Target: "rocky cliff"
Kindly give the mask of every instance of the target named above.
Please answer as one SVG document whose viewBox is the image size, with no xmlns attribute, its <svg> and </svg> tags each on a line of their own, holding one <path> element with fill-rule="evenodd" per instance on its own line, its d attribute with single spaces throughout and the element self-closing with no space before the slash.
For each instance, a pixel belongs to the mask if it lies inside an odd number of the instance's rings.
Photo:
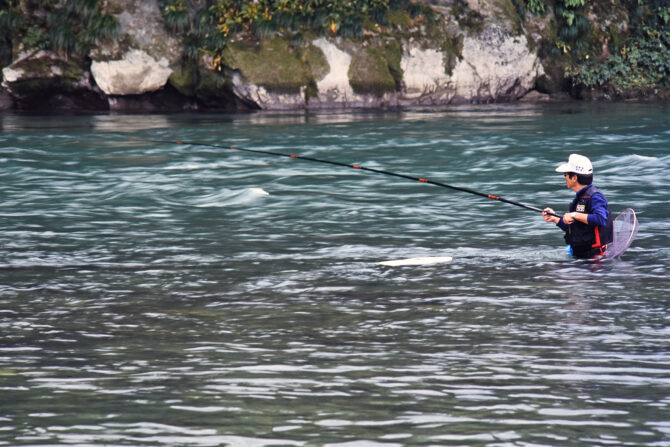
<svg viewBox="0 0 670 447">
<path fill-rule="evenodd" d="M 36 109 L 139 110 L 229 110 L 253 109 L 284 110 L 346 108 L 368 108 L 469 103 L 509 102 L 527 98 L 541 100 L 561 90 L 562 69 L 556 67 L 556 58 L 541 58 L 541 45 L 550 32 L 551 14 L 522 21 L 511 0 L 423 1 L 435 14 L 429 19 L 406 20 L 401 26 L 390 26 L 385 31 L 346 38 L 339 35 L 306 34 L 299 39 L 276 32 L 260 37 L 242 33 L 231 35 L 223 51 L 217 55 L 202 51 L 194 58 L 184 58 L 184 39 L 167 29 L 158 0 L 106 0 L 105 7 L 119 26 L 113 38 L 100 39 L 83 55 L 73 57 L 61 51 L 30 48 L 24 42 L 13 42 L 12 57 L 3 69 L 0 108 Z"/>
</svg>

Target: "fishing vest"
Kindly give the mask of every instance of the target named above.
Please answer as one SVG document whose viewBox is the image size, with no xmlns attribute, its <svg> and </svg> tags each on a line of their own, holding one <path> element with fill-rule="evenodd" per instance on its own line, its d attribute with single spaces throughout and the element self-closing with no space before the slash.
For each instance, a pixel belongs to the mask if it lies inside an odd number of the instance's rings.
<svg viewBox="0 0 670 447">
<path fill-rule="evenodd" d="M 587 258 L 604 254 L 608 244 L 612 242 L 613 228 L 613 220 L 609 212 L 607 224 L 604 226 L 597 226 L 593 227 L 575 220 L 573 224 L 569 225 L 565 237 L 566 242 L 572 247 L 574 256 L 582 258 Z M 570 206 L 569 211 L 583 213 L 592 214 L 591 197 L 595 194 L 600 192 L 597 188 L 591 185 L 580 193 L 573 201 Z"/>
</svg>

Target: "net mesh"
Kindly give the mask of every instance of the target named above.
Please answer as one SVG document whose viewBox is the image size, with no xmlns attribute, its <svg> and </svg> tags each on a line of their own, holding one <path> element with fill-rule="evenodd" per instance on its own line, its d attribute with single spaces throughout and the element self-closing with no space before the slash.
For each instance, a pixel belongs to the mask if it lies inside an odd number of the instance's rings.
<svg viewBox="0 0 670 447">
<path fill-rule="evenodd" d="M 605 256 L 611 258 L 619 256 L 625 252 L 637 235 L 639 224 L 635 211 L 629 208 L 621 212 L 615 219 L 613 223 L 613 240 L 608 246 Z"/>
</svg>

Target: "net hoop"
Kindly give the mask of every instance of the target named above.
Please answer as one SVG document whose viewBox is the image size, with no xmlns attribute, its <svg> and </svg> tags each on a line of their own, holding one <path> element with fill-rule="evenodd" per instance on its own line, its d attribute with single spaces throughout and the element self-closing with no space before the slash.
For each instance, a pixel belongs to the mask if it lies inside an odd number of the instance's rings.
<svg viewBox="0 0 670 447">
<path fill-rule="evenodd" d="M 639 222 L 633 209 L 627 208 L 620 213 L 614 220 L 613 225 L 613 240 L 608 246 L 605 256 L 607 258 L 614 258 L 622 255 L 629 247 L 635 238 L 639 228 Z"/>
</svg>

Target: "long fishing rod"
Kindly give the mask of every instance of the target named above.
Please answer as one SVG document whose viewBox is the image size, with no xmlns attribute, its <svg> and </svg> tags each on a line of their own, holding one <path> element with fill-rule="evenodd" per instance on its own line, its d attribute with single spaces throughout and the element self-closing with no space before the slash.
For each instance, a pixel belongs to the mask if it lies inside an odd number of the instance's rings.
<svg viewBox="0 0 670 447">
<path fill-rule="evenodd" d="M 508 199 L 502 197 L 473 190 L 468 188 L 456 186 L 424 178 L 416 177 L 389 171 L 340 162 L 293 154 L 284 153 L 255 149 L 242 148 L 235 146 L 226 146 L 208 143 L 177 141 L 147 140 L 151 142 L 213 147 L 269 155 L 309 161 L 362 170 L 411 180 L 472 194 L 513 205 L 540 213 L 545 211 L 539 208 Z M 562 216 L 552 213 L 546 213 L 559 218 Z"/>
</svg>

